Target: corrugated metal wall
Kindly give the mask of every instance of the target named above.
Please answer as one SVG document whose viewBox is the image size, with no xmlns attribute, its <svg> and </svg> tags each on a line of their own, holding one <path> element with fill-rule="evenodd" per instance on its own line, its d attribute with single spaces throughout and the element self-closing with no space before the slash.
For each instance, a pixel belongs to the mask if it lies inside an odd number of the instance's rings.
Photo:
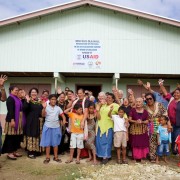
<svg viewBox="0 0 180 180">
<path fill-rule="evenodd" d="M 179 74 L 180 44 L 180 28 L 162 24 L 148 20 L 141 19 L 137 20 L 135 16 L 131 16 L 119 13 L 114 13 L 113 11 L 92 7 L 83 7 L 76 9 L 67 11 L 60 13 L 60 12 L 37 19 L 29 20 L 19 24 L 21 25 L 15 24 L 0 28 L 0 71 L 8 71 L 47 72 L 106 72 L 112 73 L 116 72 L 125 73 L 140 73 L 163 74 Z M 102 45 L 103 63 L 102 69 L 98 70 L 88 69 L 72 69 L 73 43 L 75 39 L 96 39 L 100 40 Z"/>
</svg>

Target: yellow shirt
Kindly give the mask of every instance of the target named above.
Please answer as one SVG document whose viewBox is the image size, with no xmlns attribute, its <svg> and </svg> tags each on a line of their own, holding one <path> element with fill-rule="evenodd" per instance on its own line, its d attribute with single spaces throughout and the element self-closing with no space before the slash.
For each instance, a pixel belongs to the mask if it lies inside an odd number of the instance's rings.
<svg viewBox="0 0 180 180">
<path fill-rule="evenodd" d="M 102 119 L 98 120 L 98 126 L 100 129 L 100 131 L 101 135 L 105 133 L 107 133 L 110 128 L 113 128 L 114 125 L 112 120 L 111 119 L 108 115 L 109 111 L 110 111 L 110 107 L 113 106 L 113 110 L 111 114 L 114 115 L 112 114 L 117 114 L 118 112 L 119 105 L 115 103 L 110 104 L 112 105 L 106 105 L 108 104 L 102 105 L 102 106 L 100 110 L 100 114 L 101 118 Z"/>
</svg>

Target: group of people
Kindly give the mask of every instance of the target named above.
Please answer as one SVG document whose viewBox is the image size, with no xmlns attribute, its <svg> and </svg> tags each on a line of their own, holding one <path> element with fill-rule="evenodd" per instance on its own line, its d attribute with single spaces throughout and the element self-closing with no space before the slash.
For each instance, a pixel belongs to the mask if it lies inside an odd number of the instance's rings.
<svg viewBox="0 0 180 180">
<path fill-rule="evenodd" d="M 2 148 L 2 153 L 7 153 L 7 157 L 12 160 L 15 160 L 23 155 L 16 151 L 21 147 L 26 148 L 28 158 L 33 159 L 40 155 L 46 150 L 46 157 L 43 163 L 47 165 L 50 161 L 50 153 L 53 152 L 54 156 L 53 160 L 57 162 L 62 162 L 58 155 L 70 150 L 70 155 L 65 163 L 72 163 L 75 156 L 76 158 L 76 164 L 80 164 L 80 159 L 84 157 L 89 157 L 86 161 L 92 161 L 95 165 L 100 161 L 105 165 L 111 158 L 113 144 L 117 152 L 117 164 L 128 164 L 127 155 L 132 157 L 133 160 L 141 162 L 148 157 L 151 162 L 159 163 L 159 158 L 163 157 L 165 162 L 167 162 L 167 157 L 171 153 L 180 155 L 180 89 L 179 84 L 173 92 L 167 92 L 162 79 L 158 81 L 161 93 L 153 91 L 149 82 L 145 83 L 138 79 L 139 86 L 143 86 L 148 92 L 140 97 L 135 97 L 133 90 L 129 89 L 127 97 L 123 97 L 123 91 L 113 87 L 111 92 L 100 92 L 96 100 L 90 92 L 79 89 L 76 94 L 66 86 L 64 93 L 59 87 L 55 94 L 50 94 L 46 89 L 39 98 L 38 95 L 38 88 L 31 88 L 28 94 L 14 85 L 9 88 L 9 97 L 6 99 L 3 87 L 4 83 L 7 79 L 6 75 L 0 77 L 1 100 L 6 101 L 7 109 L 7 113 L 5 127 L 5 139 Z"/>
</svg>

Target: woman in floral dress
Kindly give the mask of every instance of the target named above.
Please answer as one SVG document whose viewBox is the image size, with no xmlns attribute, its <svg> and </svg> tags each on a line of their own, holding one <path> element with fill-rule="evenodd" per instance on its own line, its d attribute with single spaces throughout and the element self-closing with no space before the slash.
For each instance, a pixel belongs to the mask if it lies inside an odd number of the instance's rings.
<svg viewBox="0 0 180 180">
<path fill-rule="evenodd" d="M 162 104 L 156 101 L 154 95 L 151 93 L 147 93 L 145 96 L 147 104 L 146 105 L 146 110 L 148 111 L 149 117 L 149 131 L 150 149 L 150 154 L 149 152 L 151 162 L 155 162 L 156 158 L 157 142 L 157 131 L 159 123 L 159 117 L 161 117 L 163 115 L 167 115 L 167 111 L 166 110 Z M 170 128 L 171 127 L 170 120 L 168 123 L 168 127 Z"/>
</svg>

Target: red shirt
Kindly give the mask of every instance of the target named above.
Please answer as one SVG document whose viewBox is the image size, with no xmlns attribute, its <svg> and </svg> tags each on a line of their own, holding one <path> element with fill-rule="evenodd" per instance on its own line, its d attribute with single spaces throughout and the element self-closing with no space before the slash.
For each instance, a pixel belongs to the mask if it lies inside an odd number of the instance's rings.
<svg viewBox="0 0 180 180">
<path fill-rule="evenodd" d="M 180 152 L 180 135 L 178 135 L 175 141 L 176 145 L 177 143 L 178 149 L 179 154 Z"/>
<path fill-rule="evenodd" d="M 168 106 L 168 116 L 172 125 L 175 125 L 176 123 L 176 116 L 177 102 L 173 99 Z M 169 100 L 173 97 L 168 93 L 166 97 L 165 95 L 165 99 L 168 101 L 171 101 Z"/>
<path fill-rule="evenodd" d="M 174 100 L 172 100 L 168 107 L 168 115 L 172 124 L 175 125 L 176 123 L 176 114 L 177 102 Z"/>
</svg>

